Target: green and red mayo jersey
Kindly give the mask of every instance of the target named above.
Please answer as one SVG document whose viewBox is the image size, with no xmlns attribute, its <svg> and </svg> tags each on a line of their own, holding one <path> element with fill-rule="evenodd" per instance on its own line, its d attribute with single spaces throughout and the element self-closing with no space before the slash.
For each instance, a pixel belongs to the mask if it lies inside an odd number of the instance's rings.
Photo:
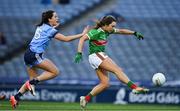
<svg viewBox="0 0 180 111">
<path fill-rule="evenodd" d="M 99 52 L 105 52 L 105 47 L 107 43 L 108 36 L 116 31 L 116 29 L 115 29 L 110 33 L 105 31 L 100 28 L 96 29 L 91 29 L 87 34 L 87 35 L 89 39 L 89 54 L 91 54 Z"/>
</svg>

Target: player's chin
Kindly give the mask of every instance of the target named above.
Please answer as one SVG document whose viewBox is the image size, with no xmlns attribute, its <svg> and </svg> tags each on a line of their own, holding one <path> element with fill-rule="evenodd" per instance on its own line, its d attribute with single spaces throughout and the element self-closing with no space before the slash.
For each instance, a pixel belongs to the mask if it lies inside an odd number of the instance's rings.
<svg viewBox="0 0 180 111">
<path fill-rule="evenodd" d="M 60 23 L 58 19 L 56 22 L 58 25 Z"/>
<path fill-rule="evenodd" d="M 55 26 L 57 26 L 61 23 L 57 22 L 56 21 Z"/>
<path fill-rule="evenodd" d="M 3 100 L 7 97 L 5 95 L 0 95 L 0 100 Z"/>
</svg>

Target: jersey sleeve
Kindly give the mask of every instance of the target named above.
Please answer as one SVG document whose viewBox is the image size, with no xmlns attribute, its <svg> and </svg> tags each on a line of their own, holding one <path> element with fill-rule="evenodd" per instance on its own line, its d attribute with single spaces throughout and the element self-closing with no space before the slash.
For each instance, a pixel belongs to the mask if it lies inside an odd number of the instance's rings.
<svg viewBox="0 0 180 111">
<path fill-rule="evenodd" d="M 54 37 L 58 32 L 59 31 L 54 28 L 50 28 L 49 30 L 50 38 L 54 38 Z"/>
<path fill-rule="evenodd" d="M 113 28 L 113 31 L 109 34 L 114 34 L 118 33 L 118 29 L 117 28 Z"/>
<path fill-rule="evenodd" d="M 94 29 L 90 30 L 87 34 L 88 38 L 91 40 L 95 40 L 98 36 L 99 32 L 97 30 Z"/>
</svg>

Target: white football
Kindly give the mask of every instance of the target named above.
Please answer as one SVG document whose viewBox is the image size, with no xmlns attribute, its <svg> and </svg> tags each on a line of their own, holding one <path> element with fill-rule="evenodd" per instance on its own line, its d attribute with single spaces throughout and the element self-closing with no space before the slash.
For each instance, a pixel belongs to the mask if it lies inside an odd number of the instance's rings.
<svg viewBox="0 0 180 111">
<path fill-rule="evenodd" d="M 153 75 L 152 80 L 153 84 L 156 86 L 162 86 L 166 81 L 166 79 L 163 73 L 157 73 Z"/>
</svg>

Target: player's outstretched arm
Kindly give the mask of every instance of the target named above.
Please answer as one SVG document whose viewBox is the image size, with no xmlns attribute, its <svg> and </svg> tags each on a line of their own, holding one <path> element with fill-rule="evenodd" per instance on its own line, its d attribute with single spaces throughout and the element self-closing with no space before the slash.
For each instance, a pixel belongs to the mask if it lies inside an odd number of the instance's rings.
<svg viewBox="0 0 180 111">
<path fill-rule="evenodd" d="M 75 56 L 74 60 L 77 64 L 78 63 L 82 60 L 82 52 L 83 46 L 85 41 L 88 40 L 88 36 L 86 35 L 84 35 L 84 36 L 80 38 L 78 46 L 78 50 Z"/>
<path fill-rule="evenodd" d="M 135 31 L 134 31 L 127 29 L 114 29 L 115 31 L 115 33 L 119 34 L 132 35 L 133 35 Z"/>
<path fill-rule="evenodd" d="M 59 33 L 55 35 L 55 39 L 62 41 L 67 42 L 77 39 L 81 37 L 87 33 L 89 29 L 89 26 L 87 26 L 87 28 L 86 26 L 81 34 L 79 34 L 67 36 L 64 35 Z"/>
<path fill-rule="evenodd" d="M 144 37 L 140 32 L 133 31 L 128 29 L 114 29 L 115 31 L 115 33 L 119 34 L 130 35 L 134 35 L 137 39 L 141 40 L 142 39 L 143 41 Z"/>
</svg>

